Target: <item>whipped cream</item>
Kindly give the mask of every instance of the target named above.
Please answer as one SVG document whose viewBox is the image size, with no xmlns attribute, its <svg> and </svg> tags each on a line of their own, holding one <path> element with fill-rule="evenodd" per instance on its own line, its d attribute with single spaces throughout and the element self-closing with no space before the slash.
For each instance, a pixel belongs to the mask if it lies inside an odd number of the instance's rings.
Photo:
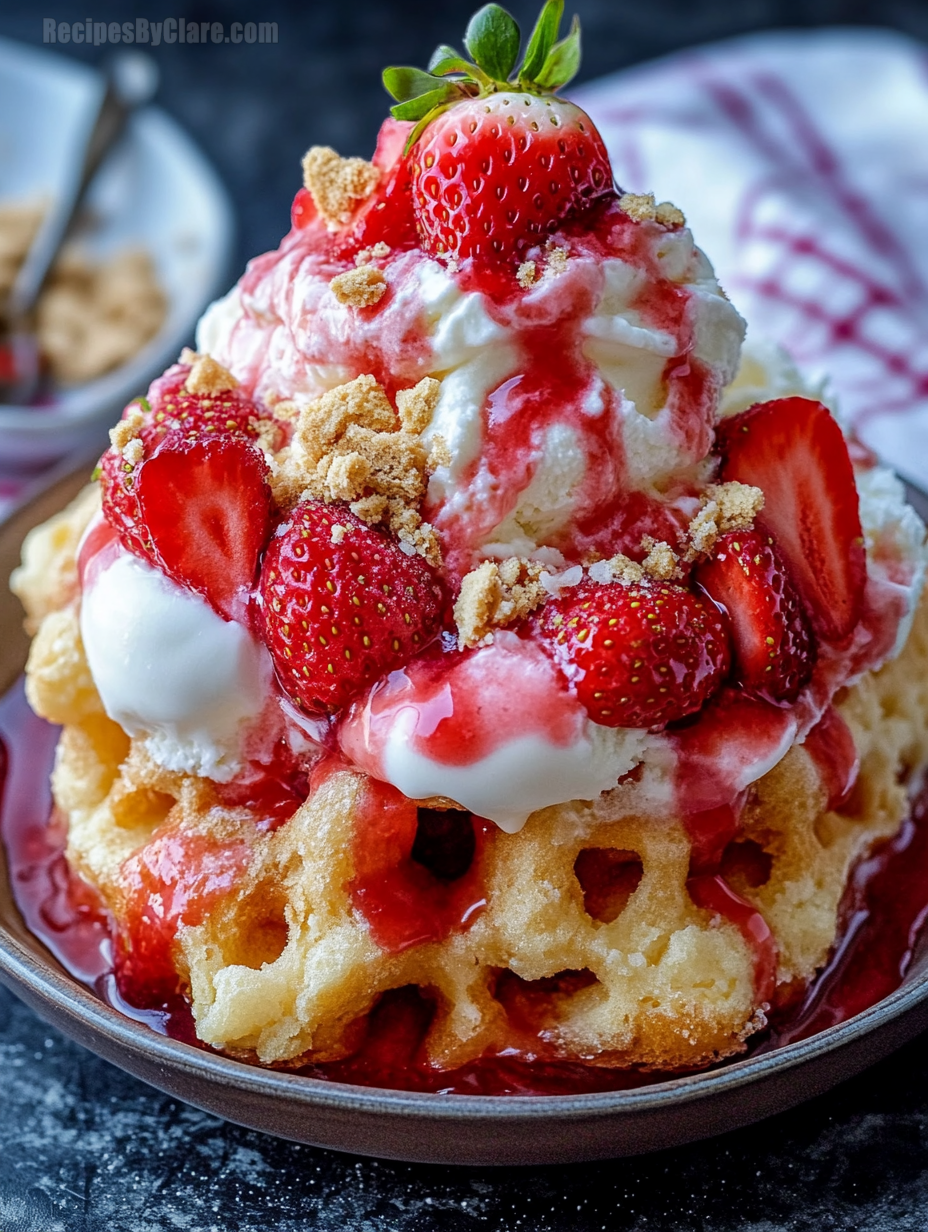
<svg viewBox="0 0 928 1232">
<path fill-rule="evenodd" d="M 536 644 L 502 631 L 492 643 L 467 655 L 418 664 L 392 674 L 349 713 L 338 734 L 342 749 L 356 765 L 395 786 L 411 799 L 443 797 L 513 833 L 521 829 L 531 812 L 574 799 L 591 799 L 615 786 L 620 778 L 645 760 L 650 747 L 663 739 L 638 729 L 605 728 L 590 721 L 549 657 Z"/>
<path fill-rule="evenodd" d="M 83 593 L 80 619 L 81 633 L 90 670 L 107 714 L 131 736 L 141 738 L 154 761 L 168 769 L 228 782 L 242 769 L 242 745 L 248 728 L 258 720 L 270 693 L 272 669 L 268 653 L 239 623 L 223 621 L 201 597 L 169 580 L 163 573 L 121 549 L 101 569 L 94 570 Z"/>
</svg>

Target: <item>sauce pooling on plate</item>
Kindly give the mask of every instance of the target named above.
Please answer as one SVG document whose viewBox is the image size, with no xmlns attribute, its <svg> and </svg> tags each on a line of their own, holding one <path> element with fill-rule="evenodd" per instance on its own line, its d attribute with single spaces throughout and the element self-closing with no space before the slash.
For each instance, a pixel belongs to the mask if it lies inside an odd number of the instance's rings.
<svg viewBox="0 0 928 1232">
<path fill-rule="evenodd" d="M 20 683 L 0 701 L 3 788 L 0 821 L 15 901 L 28 927 L 72 975 L 119 1011 L 174 1039 L 199 1046 L 190 1010 L 182 995 L 153 978 L 146 990 L 144 969 L 122 962 L 111 919 L 94 891 L 69 868 L 65 859 L 66 830 L 52 808 L 49 778 L 59 731 L 30 712 Z M 634 1088 L 681 1075 L 584 1065 L 544 1055 L 537 1018 L 558 991 L 549 980 L 541 990 L 507 973 L 495 991 L 515 1027 L 524 1027 L 525 1046 L 481 1058 L 454 1070 L 437 1070 L 425 1061 L 422 1047 L 435 1007 L 417 988 L 396 989 L 381 998 L 359 1032 L 355 1052 L 341 1061 L 303 1067 L 295 1071 L 317 1079 L 420 1092 L 481 1095 L 565 1095 Z M 749 1056 L 807 1038 L 870 1007 L 898 988 L 909 971 L 928 911 L 928 788 L 914 799 L 910 815 L 897 834 L 857 865 L 842 903 L 842 928 L 828 963 L 800 1002 L 774 1013 L 769 1028 L 751 1041 Z M 582 985 L 586 972 L 567 972 L 555 977 L 569 993 Z"/>
</svg>

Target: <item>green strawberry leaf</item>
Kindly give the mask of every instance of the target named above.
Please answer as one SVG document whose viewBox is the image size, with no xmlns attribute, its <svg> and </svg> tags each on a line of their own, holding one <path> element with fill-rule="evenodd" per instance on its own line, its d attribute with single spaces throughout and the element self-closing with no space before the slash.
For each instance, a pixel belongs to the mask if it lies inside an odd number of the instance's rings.
<svg viewBox="0 0 928 1232">
<path fill-rule="evenodd" d="M 497 4 L 487 4 L 472 17 L 465 36 L 465 45 L 477 65 L 495 81 L 506 82 L 516 63 L 520 44 L 520 33 L 518 25 L 512 16 Z"/>
<path fill-rule="evenodd" d="M 439 45 L 433 54 L 429 62 L 428 69 L 429 73 L 439 76 L 443 76 L 452 73 L 462 73 L 470 76 L 473 72 L 474 66 L 453 48 L 447 45 Z"/>
<path fill-rule="evenodd" d="M 563 14 L 564 0 L 546 0 L 540 13 L 529 41 L 519 76 L 521 82 L 532 83 L 536 80 L 557 40 Z"/>
<path fill-rule="evenodd" d="M 391 108 L 391 113 L 393 117 L 400 120 L 413 121 L 421 120 L 459 95 L 457 87 L 450 81 L 442 84 L 436 89 L 412 99 L 399 103 Z"/>
<path fill-rule="evenodd" d="M 399 102 L 403 103 L 435 90 L 444 84 L 433 75 L 413 67 L 393 66 L 385 69 L 382 75 L 383 83 L 389 94 Z"/>
<path fill-rule="evenodd" d="M 547 57 L 541 71 L 535 78 L 535 84 L 545 89 L 556 90 L 573 79 L 579 69 L 581 56 L 580 28 L 578 19 L 574 17 L 570 31 L 567 37 L 552 48 Z"/>
</svg>

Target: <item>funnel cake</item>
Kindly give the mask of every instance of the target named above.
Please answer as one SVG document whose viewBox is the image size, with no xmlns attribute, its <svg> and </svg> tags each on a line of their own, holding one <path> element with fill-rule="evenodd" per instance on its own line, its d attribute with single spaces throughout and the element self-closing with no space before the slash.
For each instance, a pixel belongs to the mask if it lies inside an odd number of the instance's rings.
<svg viewBox="0 0 928 1232">
<path fill-rule="evenodd" d="M 501 27 L 471 24 L 467 47 L 478 63 L 437 64 L 423 103 L 413 70 L 387 70 L 396 118 L 384 124 L 373 163 L 310 150 L 288 237 L 203 317 L 197 345 L 123 413 L 92 489 L 28 539 L 14 583 L 34 634 L 26 688 L 35 711 L 63 727 L 52 783 L 73 870 L 97 889 L 113 920 L 116 981 L 125 1002 L 154 1009 L 187 1004 L 202 1043 L 266 1065 L 301 1067 L 348 1059 L 377 1032 L 378 1010 L 398 990 L 416 989 L 428 1010 L 417 1065 L 443 1072 L 501 1056 L 612 1069 L 688 1071 L 740 1053 L 773 1011 L 800 998 L 832 952 L 853 866 L 898 829 L 928 758 L 928 606 L 922 599 L 926 534 L 895 479 L 843 432 L 831 411 L 774 348 L 743 348 L 744 326 L 674 206 L 614 189 L 604 148 L 588 118 L 553 93 L 575 57 L 571 37 L 555 47 L 557 4 L 548 3 L 519 70 L 492 51 Z"/>
</svg>

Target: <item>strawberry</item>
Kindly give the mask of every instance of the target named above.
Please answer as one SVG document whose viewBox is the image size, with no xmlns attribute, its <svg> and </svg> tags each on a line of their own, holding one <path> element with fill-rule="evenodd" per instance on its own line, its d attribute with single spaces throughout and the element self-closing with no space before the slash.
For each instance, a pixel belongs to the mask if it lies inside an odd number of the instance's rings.
<svg viewBox="0 0 928 1232">
<path fill-rule="evenodd" d="M 382 177 L 373 194 L 362 206 L 352 225 L 348 246 L 351 253 L 379 242 L 386 243 L 393 252 L 415 246 L 417 242 L 416 224 L 413 212 L 409 165 L 404 156 L 404 146 L 413 125 L 388 118 L 381 126 L 372 163 L 380 169 Z"/>
<path fill-rule="evenodd" d="M 611 584 L 599 585 L 587 580 L 545 605 L 536 623 L 541 637 L 574 687 L 590 718 L 604 726 L 654 728 L 696 712 L 725 679 L 730 665 L 729 635 L 724 618 L 714 604 L 681 586 L 668 583 Z"/>
<path fill-rule="evenodd" d="M 263 562 L 258 592 L 264 636 L 283 686 L 296 703 L 311 714 L 343 708 L 373 682 L 419 653 L 440 631 L 444 600 L 436 576 L 419 556 L 406 556 L 396 541 L 366 525 L 345 509 L 307 500 L 297 505 L 270 543 Z"/>
<path fill-rule="evenodd" d="M 137 491 L 141 468 L 159 449 L 163 442 L 197 441 L 215 436 L 237 436 L 250 441 L 257 439 L 259 419 L 264 418 L 251 400 L 238 389 L 224 390 L 207 394 L 188 392 L 184 386 L 191 369 L 188 364 L 176 364 L 152 383 L 147 397 L 135 400 L 126 407 L 122 416 L 124 420 L 133 412 L 142 412 L 143 422 L 137 436 L 141 444 L 141 457 L 133 458 L 113 446 L 101 457 L 100 472 L 104 516 L 117 531 L 125 547 L 139 557 L 157 565 L 159 560 L 139 509 Z M 270 444 L 276 448 L 283 444 L 284 434 L 282 426 Z"/>
<path fill-rule="evenodd" d="M 580 35 L 576 19 L 567 38 L 557 41 L 564 0 L 546 0 L 520 67 L 515 70 L 521 36 L 515 20 L 497 4 L 486 5 L 471 21 L 464 39 L 473 63 L 446 46 L 435 51 L 428 74 L 414 68 L 388 68 L 383 75 L 387 90 L 399 101 L 391 113 L 398 119 L 417 122 L 408 139 L 413 207 L 422 245 L 429 253 L 458 259 L 517 260 L 565 221 L 614 189 L 611 168 L 603 140 L 585 112 L 555 95 L 576 74 L 580 58 Z"/>
<path fill-rule="evenodd" d="M 721 457 L 720 478 L 755 485 L 764 490 L 765 506 L 757 524 L 774 537 L 805 607 L 814 632 L 827 642 L 842 642 L 851 632 L 860 618 L 866 575 L 866 567 L 858 497 L 851 460 L 842 431 L 824 404 L 799 396 L 763 403 L 720 423 L 717 433 L 717 447 Z"/>
<path fill-rule="evenodd" d="M 813 643 L 801 603 L 772 537 L 756 531 L 726 533 L 717 540 L 712 559 L 699 566 L 694 579 L 727 614 L 732 630 L 735 681 L 745 692 L 777 702 L 792 702 L 809 679 L 814 663 Z"/>
<path fill-rule="evenodd" d="M 271 494 L 266 480 L 267 466 L 261 453 L 241 435 L 230 434 L 186 439 L 168 438 L 139 468 L 136 489 L 140 526 L 150 542 L 153 558 L 169 577 L 203 595 L 220 614 L 229 619 L 243 614 L 248 592 L 255 581 L 259 556 L 271 532 Z"/>
</svg>

